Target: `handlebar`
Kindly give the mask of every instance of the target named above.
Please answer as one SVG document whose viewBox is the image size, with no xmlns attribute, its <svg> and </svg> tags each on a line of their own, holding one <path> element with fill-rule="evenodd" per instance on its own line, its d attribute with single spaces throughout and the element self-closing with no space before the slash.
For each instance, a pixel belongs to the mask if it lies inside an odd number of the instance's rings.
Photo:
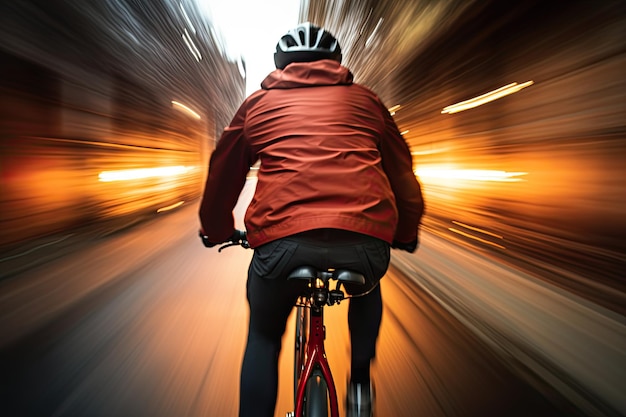
<svg viewBox="0 0 626 417">
<path fill-rule="evenodd" d="M 248 250 L 250 247 L 247 237 L 246 231 L 235 229 L 232 235 L 217 249 L 220 253 L 223 249 L 234 246 L 240 246 Z M 394 240 L 390 248 L 404 250 L 412 254 L 417 248 L 419 244 L 418 239 L 416 239 L 412 242 L 406 243 L 401 243 Z M 200 230 L 199 235 L 206 247 L 212 247 L 218 245 L 218 243 L 209 242 L 207 237 Z"/>
<path fill-rule="evenodd" d="M 218 252 L 220 252 L 224 249 L 233 246 L 240 246 L 246 249 L 250 248 L 249 242 L 247 240 L 247 236 L 245 231 L 239 230 L 235 230 L 232 236 L 225 242 L 225 244 L 219 247 Z"/>
<path fill-rule="evenodd" d="M 247 240 L 247 236 L 245 231 L 238 230 L 234 230 L 233 234 L 226 241 L 219 243 L 215 243 L 211 242 L 207 236 L 200 229 L 199 235 L 205 247 L 211 248 L 220 244 L 223 245 L 219 247 L 218 252 L 220 252 L 225 248 L 232 246 L 241 246 L 246 249 L 250 248 L 249 242 Z"/>
</svg>

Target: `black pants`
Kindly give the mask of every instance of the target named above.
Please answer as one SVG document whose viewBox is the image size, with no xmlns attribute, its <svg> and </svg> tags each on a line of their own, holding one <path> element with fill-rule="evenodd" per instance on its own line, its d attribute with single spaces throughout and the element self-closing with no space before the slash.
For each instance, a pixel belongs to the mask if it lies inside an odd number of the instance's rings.
<svg viewBox="0 0 626 417">
<path fill-rule="evenodd" d="M 333 268 L 343 268 L 361 272 L 366 278 L 366 286 L 346 286 L 347 293 L 362 293 L 374 288 L 368 295 L 350 299 L 348 318 L 352 351 L 352 367 L 368 367 L 375 354 L 375 350 L 382 314 L 382 302 L 379 281 L 387 270 L 390 258 L 390 248 L 388 243 L 365 235 L 330 229 L 321 229 L 278 240 L 256 248 L 249 268 L 247 294 L 250 310 L 250 318 L 247 344 L 241 371 L 239 417 L 273 417 L 278 385 L 278 359 L 281 347 L 281 341 L 289 314 L 298 297 L 307 286 L 307 281 L 286 280 L 287 274 L 298 266 L 309 265 L 322 269 Z"/>
</svg>

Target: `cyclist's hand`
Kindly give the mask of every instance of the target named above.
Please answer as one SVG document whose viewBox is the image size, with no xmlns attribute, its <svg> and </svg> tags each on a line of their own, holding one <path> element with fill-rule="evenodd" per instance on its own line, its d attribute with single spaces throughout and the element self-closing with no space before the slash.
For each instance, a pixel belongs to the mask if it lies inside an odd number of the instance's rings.
<svg viewBox="0 0 626 417">
<path fill-rule="evenodd" d="M 219 243 L 210 242 L 208 239 L 208 237 L 204 234 L 203 230 L 199 230 L 199 236 L 201 239 L 204 246 L 208 248 L 211 248 L 219 244 Z"/>
<path fill-rule="evenodd" d="M 391 246 L 393 249 L 397 249 L 404 250 L 410 253 L 414 253 L 417 248 L 419 244 L 418 245 L 418 240 L 417 238 L 411 242 L 406 243 L 400 242 L 396 240 L 393 241 Z"/>
</svg>

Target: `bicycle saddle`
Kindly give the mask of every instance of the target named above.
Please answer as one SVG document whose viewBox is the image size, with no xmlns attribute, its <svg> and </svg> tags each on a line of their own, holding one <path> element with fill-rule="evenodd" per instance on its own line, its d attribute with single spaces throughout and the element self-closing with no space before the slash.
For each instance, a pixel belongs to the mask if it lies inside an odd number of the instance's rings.
<svg viewBox="0 0 626 417">
<path fill-rule="evenodd" d="M 364 276 L 360 273 L 345 269 L 341 269 L 330 271 L 320 271 L 313 267 L 307 266 L 303 266 L 295 269 L 288 275 L 287 279 L 299 279 L 310 280 L 319 276 L 321 274 L 326 275 L 327 279 L 330 278 L 343 282 L 355 283 L 363 285 L 366 281 Z"/>
</svg>

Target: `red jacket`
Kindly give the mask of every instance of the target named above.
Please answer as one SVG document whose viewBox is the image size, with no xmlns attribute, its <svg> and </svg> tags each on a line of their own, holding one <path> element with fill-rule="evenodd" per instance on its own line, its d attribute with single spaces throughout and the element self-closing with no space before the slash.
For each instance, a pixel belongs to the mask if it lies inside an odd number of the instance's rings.
<svg viewBox="0 0 626 417">
<path fill-rule="evenodd" d="M 350 71 L 335 61 L 323 60 L 306 63 L 292 63 L 283 70 L 275 70 L 262 82 L 262 89 L 249 96 L 240 107 L 230 124 L 224 131 L 211 157 L 208 177 L 199 213 L 202 227 L 209 240 L 217 243 L 225 241 L 232 234 L 234 225 L 232 211 L 245 182 L 250 166 L 260 159 L 256 190 L 244 218 L 250 244 L 254 247 L 295 233 L 318 228 L 335 228 L 358 232 L 390 242 L 394 239 L 404 243 L 416 239 L 424 206 L 420 186 L 412 170 L 412 159 L 407 145 L 388 111 L 375 94 L 363 86 L 353 83 Z"/>
</svg>

